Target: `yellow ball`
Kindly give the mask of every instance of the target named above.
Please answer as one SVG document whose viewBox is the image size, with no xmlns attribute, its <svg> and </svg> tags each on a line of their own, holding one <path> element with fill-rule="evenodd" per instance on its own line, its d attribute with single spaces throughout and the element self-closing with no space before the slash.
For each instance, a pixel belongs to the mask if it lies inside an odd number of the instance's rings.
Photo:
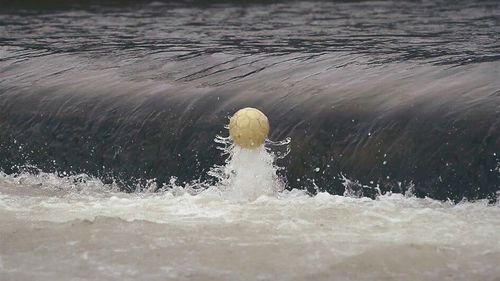
<svg viewBox="0 0 500 281">
<path fill-rule="evenodd" d="M 269 132 L 269 125 L 268 118 L 260 111 L 254 108 L 247 107 L 239 110 L 230 118 L 229 131 L 230 136 L 235 143 L 241 147 L 250 149 L 259 147 L 263 144 Z"/>
</svg>

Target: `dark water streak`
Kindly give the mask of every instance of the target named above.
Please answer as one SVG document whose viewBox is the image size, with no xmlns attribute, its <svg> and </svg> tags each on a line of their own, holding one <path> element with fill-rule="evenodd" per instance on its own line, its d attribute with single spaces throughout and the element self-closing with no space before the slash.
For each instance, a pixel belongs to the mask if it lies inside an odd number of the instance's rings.
<svg viewBox="0 0 500 281">
<path fill-rule="evenodd" d="M 11 6 L 0 11 L 0 165 L 6 173 L 14 173 L 27 164 L 48 172 L 84 173 L 120 183 L 124 189 L 132 189 L 154 178 L 160 186 L 174 176 L 180 181 L 207 180 L 206 170 L 222 161 L 213 139 L 216 134 L 226 134 L 223 127 L 229 115 L 242 106 L 255 106 L 267 113 L 272 124 L 271 138 L 276 140 L 292 136 L 292 152 L 280 165 L 285 166 L 290 188 L 320 188 L 340 195 L 344 190 L 342 176 L 358 181 L 364 195 L 373 196 L 376 185 L 383 191 L 403 192 L 414 185 L 418 196 L 429 196 L 440 199 L 495 198 L 500 186 L 500 78 L 499 5 L 496 1 L 458 2 L 333 2 L 215 3 L 127 3 L 103 5 L 55 4 L 46 9 Z"/>
</svg>

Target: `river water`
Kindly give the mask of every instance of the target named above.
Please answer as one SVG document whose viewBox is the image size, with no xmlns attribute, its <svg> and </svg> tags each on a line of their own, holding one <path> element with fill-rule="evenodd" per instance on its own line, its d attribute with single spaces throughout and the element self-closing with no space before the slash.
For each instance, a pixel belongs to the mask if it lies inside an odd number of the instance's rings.
<svg viewBox="0 0 500 281">
<path fill-rule="evenodd" d="M 46 1 L 7 1 L 0 9 L 0 280 L 491 280 L 500 281 L 500 203 L 500 4 L 496 1 L 82 1 Z M 265 148 L 247 152 L 231 145 L 227 131 L 228 117 L 241 107 L 255 106 L 268 115 L 272 128 Z"/>
<path fill-rule="evenodd" d="M 116 191 L 96 180 L 78 184 L 71 178 L 62 179 L 50 174 L 42 174 L 37 177 L 25 176 L 14 178 L 4 176 L 1 181 L 0 208 L 0 274 L 4 280 L 272 280 L 499 280 L 500 243 L 498 237 L 500 221 L 500 208 L 483 202 L 455 204 L 394 194 L 381 196 L 376 200 L 333 195 L 322 193 L 312 197 L 300 191 L 284 192 L 276 196 L 263 195 L 254 200 L 235 199 L 211 189 L 195 196 L 188 194 L 181 188 L 159 193 L 125 193 Z"/>
</svg>

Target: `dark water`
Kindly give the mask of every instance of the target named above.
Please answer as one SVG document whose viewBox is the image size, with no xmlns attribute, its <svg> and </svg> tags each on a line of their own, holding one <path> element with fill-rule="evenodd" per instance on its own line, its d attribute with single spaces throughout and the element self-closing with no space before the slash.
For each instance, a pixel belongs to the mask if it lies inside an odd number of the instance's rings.
<svg viewBox="0 0 500 281">
<path fill-rule="evenodd" d="M 226 135 L 227 117 L 243 106 L 257 107 L 267 114 L 271 123 L 270 140 L 292 139 L 290 154 L 279 163 L 290 188 L 317 189 L 343 195 L 346 183 L 359 195 L 374 196 L 379 192 L 405 192 L 412 189 L 417 196 L 456 200 L 486 198 L 495 200 L 500 187 L 500 5 L 499 1 L 337 2 L 266 2 L 113 2 L 43 1 L 5 4 L 0 7 L 0 169 L 9 175 L 24 170 L 64 174 L 84 173 L 108 182 L 115 181 L 125 190 L 133 190 L 153 180 L 160 186 L 175 176 L 179 182 L 210 181 L 207 171 L 224 160 L 212 139 L 218 134 Z"/>
</svg>

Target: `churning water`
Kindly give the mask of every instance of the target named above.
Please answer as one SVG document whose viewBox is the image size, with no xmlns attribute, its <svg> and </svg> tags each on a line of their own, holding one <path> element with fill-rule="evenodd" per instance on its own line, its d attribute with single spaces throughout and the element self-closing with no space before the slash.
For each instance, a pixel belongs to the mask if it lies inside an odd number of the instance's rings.
<svg viewBox="0 0 500 281">
<path fill-rule="evenodd" d="M 456 204 L 395 194 L 380 196 L 377 200 L 332 195 L 325 193 L 310 196 L 299 190 L 271 193 L 266 179 L 247 182 L 234 179 L 244 191 L 227 190 L 227 186 L 212 186 L 197 195 L 190 193 L 191 187 L 178 186 L 173 181 L 164 192 L 150 193 L 123 193 L 86 176 L 59 177 L 42 173 L 37 176 L 25 175 L 14 177 L 3 175 L 0 182 L 0 274 L 3 280 L 478 280 L 499 280 L 500 240 L 500 207 L 489 205 L 486 201 Z M 265 165 L 265 160 L 259 159 L 259 151 L 247 158 L 252 163 L 235 161 L 229 165 L 236 169 Z M 255 198 L 255 192 L 247 187 L 268 191 Z M 249 180 L 254 171 L 245 170 L 244 180 Z M 259 171 L 274 168 L 268 165 Z"/>
<path fill-rule="evenodd" d="M 42 1 L 8 1 L 0 6 L 0 280 L 489 280 L 500 281 L 500 163 L 500 5 L 498 1 L 176 1 Z M 231 146 L 225 127 L 232 112 L 247 106 L 257 107 L 268 115 L 271 125 L 270 140 L 260 150 L 248 151 Z"/>
<path fill-rule="evenodd" d="M 61 177 L 48 173 L 0 175 L 0 275 L 3 280 L 492 280 L 499 280 L 500 240 L 500 208 L 485 201 L 456 203 L 417 198 L 410 193 L 381 195 L 375 200 L 364 197 L 353 197 L 346 178 L 346 197 L 318 192 L 314 197 L 303 190 L 285 190 L 283 179 L 277 176 L 278 167 L 273 164 L 277 156 L 271 149 L 244 150 L 230 144 L 230 140 L 218 137 L 217 141 L 227 156 L 226 164 L 212 167 L 210 174 L 217 179 L 216 184 L 194 183 L 179 185 L 174 178 L 158 192 L 139 191 L 134 193 L 122 193 L 117 186 L 103 184 L 100 180 L 84 175 Z M 288 140 L 267 146 L 288 146 Z"/>
</svg>

